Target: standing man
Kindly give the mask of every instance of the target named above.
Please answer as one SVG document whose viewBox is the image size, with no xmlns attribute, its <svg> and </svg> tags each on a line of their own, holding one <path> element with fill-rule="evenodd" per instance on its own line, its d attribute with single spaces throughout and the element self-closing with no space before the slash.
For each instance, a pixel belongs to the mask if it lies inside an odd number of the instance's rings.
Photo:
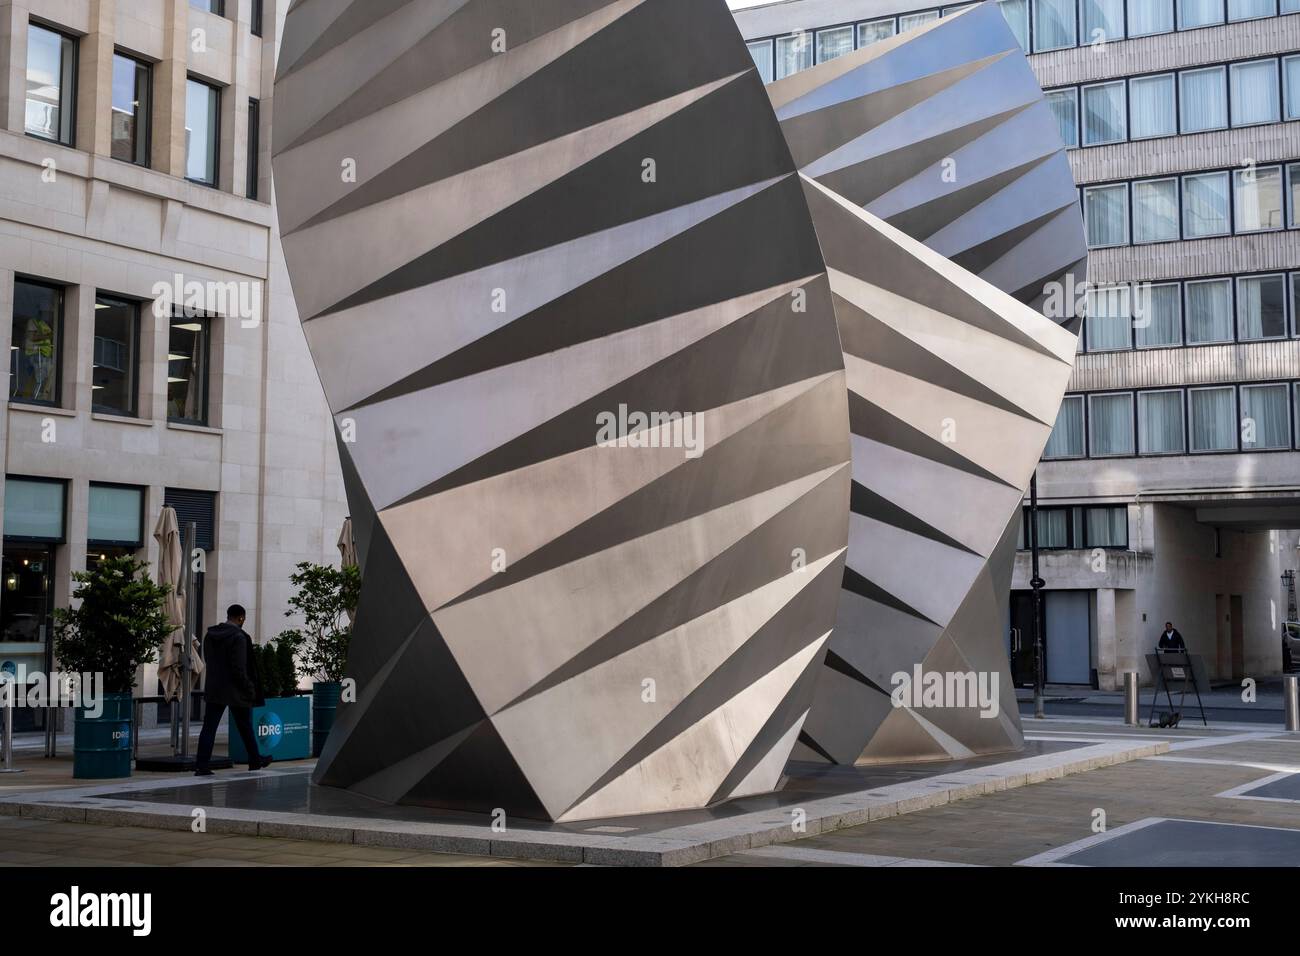
<svg viewBox="0 0 1300 956">
<path fill-rule="evenodd" d="M 208 629 L 203 645 L 206 671 L 206 693 L 207 709 L 199 741 L 196 762 L 196 776 L 213 775 L 209 766 L 219 724 L 225 710 L 229 708 L 232 722 L 240 735 L 249 756 L 250 770 L 263 769 L 272 762 L 272 757 L 260 755 L 251 720 L 252 707 L 264 705 L 264 697 L 254 656 L 252 638 L 242 629 L 247 615 L 242 606 L 235 604 L 228 608 L 227 621 Z"/>
<path fill-rule="evenodd" d="M 1183 638 L 1171 622 L 1166 622 L 1162 633 L 1157 644 L 1157 651 L 1186 651 L 1186 646 Z"/>
</svg>

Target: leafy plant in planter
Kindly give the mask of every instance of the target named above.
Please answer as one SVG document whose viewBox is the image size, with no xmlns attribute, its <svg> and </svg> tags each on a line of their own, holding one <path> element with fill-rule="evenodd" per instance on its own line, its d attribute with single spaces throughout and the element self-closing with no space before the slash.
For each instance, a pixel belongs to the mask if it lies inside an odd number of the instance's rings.
<svg viewBox="0 0 1300 956">
<path fill-rule="evenodd" d="M 301 616 L 303 623 L 301 627 L 283 631 L 276 640 L 291 646 L 297 659 L 299 676 L 320 682 L 335 683 L 343 679 L 352 630 L 349 614 L 356 606 L 360 589 L 360 573 L 356 567 L 339 568 L 302 562 L 290 579 L 296 591 L 290 599 L 286 617 Z"/>
<path fill-rule="evenodd" d="M 127 556 L 103 561 L 92 571 L 74 574 L 76 607 L 55 609 L 54 644 L 62 671 L 102 675 L 104 695 L 99 707 L 91 710 L 78 706 L 76 713 L 73 777 L 85 779 L 128 777 L 131 771 L 132 690 L 138 666 L 154 661 L 158 647 L 174 629 L 164 609 L 169 587 L 156 584 L 147 574 L 148 565 Z"/>
<path fill-rule="evenodd" d="M 54 631 L 55 647 L 62 670 L 86 674 L 102 673 L 107 693 L 128 693 L 133 689 L 137 667 L 154 661 L 159 646 L 173 629 L 165 610 L 165 599 L 170 590 L 168 586 L 155 584 L 148 574 L 148 565 L 128 556 L 104 560 L 93 571 L 76 573 L 72 577 L 77 586 L 72 596 L 79 604 L 74 608 L 59 608 L 54 611 L 55 626 Z"/>
<path fill-rule="evenodd" d="M 292 647 L 298 660 L 298 674 L 313 681 L 312 724 L 313 756 L 320 756 L 337 711 L 352 632 L 351 612 L 357 605 L 361 582 L 359 569 L 354 566 L 337 568 L 303 562 L 290 578 L 296 590 L 285 616 L 302 616 L 302 627 L 283 631 L 277 640 Z"/>
</svg>

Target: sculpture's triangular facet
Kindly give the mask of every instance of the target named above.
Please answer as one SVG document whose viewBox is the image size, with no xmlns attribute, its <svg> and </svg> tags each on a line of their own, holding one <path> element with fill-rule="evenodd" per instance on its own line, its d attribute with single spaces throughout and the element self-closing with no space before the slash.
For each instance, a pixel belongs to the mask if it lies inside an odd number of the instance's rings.
<svg viewBox="0 0 1300 956">
<path fill-rule="evenodd" d="M 357 702 L 343 705 L 315 779 L 381 799 L 568 821 L 692 807 L 776 787 L 803 725 L 834 618 L 847 541 L 850 458 L 847 391 L 830 287 L 797 169 L 746 48 L 722 0 L 405 0 L 333 0 L 299 5 L 289 15 L 277 95 L 275 162 L 284 246 L 307 337 L 339 429 L 351 507 L 368 538 L 349 674 L 357 680 Z"/>
</svg>

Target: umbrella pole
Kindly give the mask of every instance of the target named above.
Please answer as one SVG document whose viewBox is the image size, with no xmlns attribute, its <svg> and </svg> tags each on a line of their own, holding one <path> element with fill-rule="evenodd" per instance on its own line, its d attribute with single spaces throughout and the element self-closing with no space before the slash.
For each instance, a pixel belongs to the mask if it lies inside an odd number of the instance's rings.
<svg viewBox="0 0 1300 956">
<path fill-rule="evenodd" d="M 183 539 L 185 604 L 185 631 L 183 636 L 181 660 L 181 704 L 182 708 L 181 727 L 180 756 L 184 757 L 189 755 L 191 680 L 192 665 L 191 656 L 192 636 L 196 628 L 197 620 L 195 602 L 193 593 L 194 577 L 192 558 L 196 540 L 196 522 L 187 522 Z"/>
</svg>

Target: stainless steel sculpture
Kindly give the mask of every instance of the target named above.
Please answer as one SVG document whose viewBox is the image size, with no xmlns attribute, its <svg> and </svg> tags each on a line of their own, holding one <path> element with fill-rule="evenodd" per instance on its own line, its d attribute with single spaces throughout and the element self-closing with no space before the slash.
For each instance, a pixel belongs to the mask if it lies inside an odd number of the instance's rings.
<svg viewBox="0 0 1300 956">
<path fill-rule="evenodd" d="M 850 470 L 848 394 L 828 279 L 794 162 L 725 4 L 698 0 L 307 0 L 289 10 L 276 87 L 274 162 L 284 249 L 308 340 L 334 415 L 365 582 L 348 667 L 359 696 L 341 710 L 315 779 L 381 799 L 567 821 L 693 807 L 775 788 L 810 704 L 843 577 Z"/>
<path fill-rule="evenodd" d="M 1021 501 L 1057 415 L 1076 351 L 1075 337 L 1023 304 L 1070 301 L 1087 265 L 1084 231 L 1069 164 L 1043 95 L 997 5 L 987 3 L 769 85 L 770 97 L 807 184 L 814 221 L 828 265 L 846 358 L 853 440 L 853 482 L 848 565 L 835 632 L 795 757 L 847 763 L 949 758 L 1019 749 L 1023 740 L 1004 640 Z M 998 707 L 984 707 L 970 690 L 997 689 Z M 942 677 L 947 693 L 926 699 L 921 684 Z M 1051 283 L 1067 284 L 1067 295 L 1046 296 Z"/>
<path fill-rule="evenodd" d="M 1082 284 L 1086 273 L 1087 250 L 1078 195 L 1056 120 L 1019 45 L 996 4 L 987 2 L 861 49 L 767 86 L 772 103 L 802 173 L 1002 290 L 1041 311 L 1045 287 L 1069 275 Z M 1051 317 L 1063 323 L 1075 317 L 1068 313 Z"/>
</svg>

